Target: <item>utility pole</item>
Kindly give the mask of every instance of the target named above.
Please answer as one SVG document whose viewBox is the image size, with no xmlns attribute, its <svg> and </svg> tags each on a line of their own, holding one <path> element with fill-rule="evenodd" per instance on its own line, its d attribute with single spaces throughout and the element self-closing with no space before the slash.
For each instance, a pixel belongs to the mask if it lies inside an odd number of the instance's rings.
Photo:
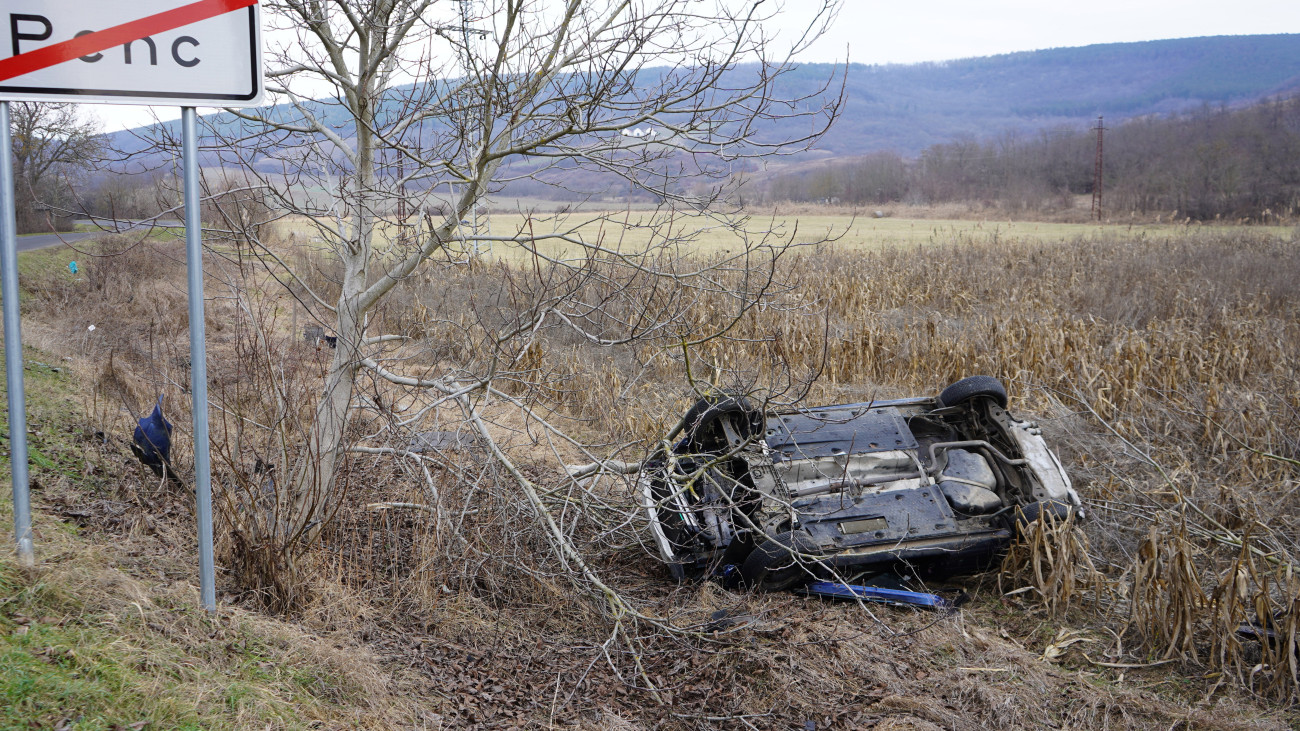
<svg viewBox="0 0 1300 731">
<path fill-rule="evenodd" d="M 471 28 L 470 24 L 473 17 L 471 6 L 472 0 L 460 0 L 461 22 L 460 28 L 463 35 L 465 57 L 464 62 L 464 78 L 468 81 L 473 74 L 474 50 L 471 46 L 470 36 L 472 34 L 481 40 L 489 36 L 489 31 Z M 485 143 L 482 137 L 482 118 L 471 119 L 472 128 L 469 136 L 473 156 L 479 155 L 478 146 Z M 471 202 L 471 221 L 474 237 L 474 253 L 478 255 L 482 254 L 478 237 L 479 231 L 478 212 L 479 202 L 477 194 Z M 488 243 L 489 254 L 492 245 Z"/>
<path fill-rule="evenodd" d="M 1097 140 L 1095 160 L 1092 206 L 1092 213 L 1098 221 L 1103 220 L 1103 133 L 1105 129 L 1103 125 L 1103 118 L 1099 115 L 1096 126 Z"/>
<path fill-rule="evenodd" d="M 399 154 L 397 170 L 398 184 L 398 200 L 397 213 L 399 224 L 405 224 L 408 216 L 407 205 L 407 195 L 405 178 L 404 173 L 404 164 L 405 160 L 403 151 L 399 150 Z"/>
</svg>

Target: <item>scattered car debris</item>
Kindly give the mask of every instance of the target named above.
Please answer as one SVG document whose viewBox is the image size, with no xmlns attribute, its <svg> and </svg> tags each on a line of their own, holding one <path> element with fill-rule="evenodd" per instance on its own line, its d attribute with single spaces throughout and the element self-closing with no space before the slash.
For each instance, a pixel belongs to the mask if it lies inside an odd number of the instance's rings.
<svg viewBox="0 0 1300 731">
<path fill-rule="evenodd" d="M 744 398 L 722 395 L 701 400 L 686 413 L 668 439 L 678 442 L 645 460 L 637 482 L 660 554 L 675 578 L 721 576 L 755 589 L 780 590 L 801 587 L 818 580 L 834 580 L 838 585 L 855 578 L 898 569 L 926 579 L 982 571 L 1008 547 L 1019 526 L 1045 513 L 1061 517 L 1083 506 L 1060 462 L 1045 443 L 1037 426 L 1008 413 L 1006 388 L 995 378 L 975 375 L 952 384 L 937 396 L 764 412 Z"/>
<path fill-rule="evenodd" d="M 797 591 L 805 595 L 836 599 L 856 599 L 905 606 L 915 606 L 943 610 L 953 608 L 955 604 L 936 594 L 888 588 L 827 581 L 814 581 Z"/>
<path fill-rule="evenodd" d="M 172 424 L 166 420 L 161 411 L 164 396 L 160 395 L 151 413 L 147 416 L 139 419 L 133 434 L 131 449 L 139 461 L 150 468 L 158 477 L 165 477 L 179 484 L 179 478 L 172 469 L 170 463 Z"/>
<path fill-rule="evenodd" d="M 478 444 L 477 438 L 474 434 L 466 432 L 440 431 L 420 432 L 413 436 L 407 448 L 408 452 L 421 453 L 472 448 Z"/>
<path fill-rule="evenodd" d="M 1288 643 L 1292 645 L 1291 651 L 1295 653 L 1297 641 L 1294 633 L 1287 633 L 1284 628 L 1288 622 L 1286 613 L 1279 612 L 1268 618 L 1257 617 L 1256 621 L 1240 622 L 1235 634 L 1242 640 L 1253 640 L 1262 644 L 1266 643 L 1275 648 L 1281 648 Z"/>
<path fill-rule="evenodd" d="M 703 632 L 714 633 L 726 631 L 733 628 L 746 626 L 754 621 L 754 616 L 746 614 L 736 613 L 730 610 L 724 609 L 712 612 L 709 621 L 699 629 Z"/>
<path fill-rule="evenodd" d="M 26 367 L 31 367 L 44 369 L 52 373 L 62 373 L 62 368 L 54 366 L 38 361 L 29 359 L 29 360 L 24 361 Z"/>
<path fill-rule="evenodd" d="M 328 335 L 322 327 L 315 325 L 304 327 L 304 340 L 314 345 L 319 349 L 323 344 L 333 349 L 337 347 L 337 336 Z"/>
</svg>

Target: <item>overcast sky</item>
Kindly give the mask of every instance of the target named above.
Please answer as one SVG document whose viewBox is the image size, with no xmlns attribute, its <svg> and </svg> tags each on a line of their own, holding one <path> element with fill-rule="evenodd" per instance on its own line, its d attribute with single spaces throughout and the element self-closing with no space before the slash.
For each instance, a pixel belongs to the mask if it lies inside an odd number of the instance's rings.
<svg viewBox="0 0 1300 731">
<path fill-rule="evenodd" d="M 912 63 L 1061 47 L 1214 35 L 1300 33 L 1300 0 L 1078 0 L 1069 3 L 1046 0 L 846 0 L 833 27 L 799 58 L 809 62 L 850 61 L 869 64 Z M 110 131 L 150 123 L 149 108 L 101 105 L 88 106 Z M 790 16 L 781 26 L 793 27 L 808 0 L 785 0 Z M 179 118 L 179 109 L 157 107 L 155 111 L 161 119 Z"/>
<path fill-rule="evenodd" d="M 803 57 L 810 61 L 832 61 L 848 55 L 853 62 L 870 64 L 905 63 L 962 58 L 1059 47 L 1217 35 L 1300 33 L 1300 0 L 1075 0 L 1069 3 L 1050 0 L 846 0 L 833 27 Z M 800 0 L 788 0 L 787 7 L 798 8 Z"/>
</svg>

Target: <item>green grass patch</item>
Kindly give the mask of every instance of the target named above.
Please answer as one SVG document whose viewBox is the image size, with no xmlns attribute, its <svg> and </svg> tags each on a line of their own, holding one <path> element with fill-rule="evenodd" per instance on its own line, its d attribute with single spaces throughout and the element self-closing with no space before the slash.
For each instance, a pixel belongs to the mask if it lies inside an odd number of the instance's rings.
<svg viewBox="0 0 1300 731">
<path fill-rule="evenodd" d="M 142 723 L 150 729 L 203 729 L 259 727 L 296 728 L 330 715 L 312 694 L 313 685 L 283 680 L 292 673 L 280 670 L 288 645 L 266 651 L 254 630 L 229 617 L 209 617 L 191 605 L 132 600 L 113 609 L 108 606 L 123 599 L 103 590 L 121 581 L 114 570 L 73 560 L 73 568 L 31 581 L 10 559 L 0 560 L 0 729 L 100 729 L 129 728 Z"/>
<path fill-rule="evenodd" d="M 361 650 L 337 648 L 329 642 L 307 635 L 290 624 L 231 608 L 212 615 L 198 606 L 195 589 L 182 581 L 165 587 L 128 575 L 114 565 L 120 558 L 59 527 L 63 525 L 38 511 L 35 517 L 39 566 L 34 572 L 20 568 L 11 552 L 0 553 L 0 729 L 173 729 L 316 728 L 394 728 L 388 716 L 408 701 L 388 694 L 383 675 Z M 11 521 L 10 501 L 0 498 L 0 517 Z"/>
<path fill-rule="evenodd" d="M 6 604 L 0 623 L 0 727 L 9 729 L 34 728 L 108 729 L 146 722 L 153 728 L 201 728 L 199 713 L 173 693 L 158 694 L 145 691 L 154 684 L 138 670 L 146 654 L 130 642 L 94 626 L 88 626 L 64 616 L 52 617 L 39 613 L 46 609 L 39 599 L 25 592 Z M 36 618 L 16 613 L 22 610 L 40 615 Z"/>
<path fill-rule="evenodd" d="M 18 253 L 18 270 L 20 286 L 24 285 L 27 278 L 62 268 L 69 277 L 74 276 L 67 269 L 68 262 L 81 257 L 78 253 L 59 246 L 52 246 Z"/>
<path fill-rule="evenodd" d="M 54 364 L 62 361 L 55 356 L 29 347 L 24 349 L 24 364 L 23 375 L 26 409 L 29 467 L 33 479 L 63 475 L 78 480 L 82 477 L 84 432 L 77 424 L 84 408 L 74 397 L 80 386 L 67 367 Z M 0 409 L 0 437 L 6 441 L 5 451 L 0 456 L 0 467 L 7 473 L 10 468 L 8 447 L 9 427 L 8 409 Z M 0 371 L 0 391 L 8 395 L 7 373 Z"/>
</svg>

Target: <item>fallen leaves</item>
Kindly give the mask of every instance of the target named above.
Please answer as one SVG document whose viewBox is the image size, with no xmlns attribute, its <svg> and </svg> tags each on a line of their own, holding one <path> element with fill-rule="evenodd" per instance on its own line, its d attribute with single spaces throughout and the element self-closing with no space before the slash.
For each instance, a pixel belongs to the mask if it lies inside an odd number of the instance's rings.
<svg viewBox="0 0 1300 731">
<path fill-rule="evenodd" d="M 1094 640 L 1085 636 L 1080 632 L 1066 628 L 1062 628 L 1045 648 L 1042 654 L 1042 659 L 1048 662 L 1055 662 L 1065 655 L 1070 646 L 1080 643 L 1094 642 Z"/>
</svg>

